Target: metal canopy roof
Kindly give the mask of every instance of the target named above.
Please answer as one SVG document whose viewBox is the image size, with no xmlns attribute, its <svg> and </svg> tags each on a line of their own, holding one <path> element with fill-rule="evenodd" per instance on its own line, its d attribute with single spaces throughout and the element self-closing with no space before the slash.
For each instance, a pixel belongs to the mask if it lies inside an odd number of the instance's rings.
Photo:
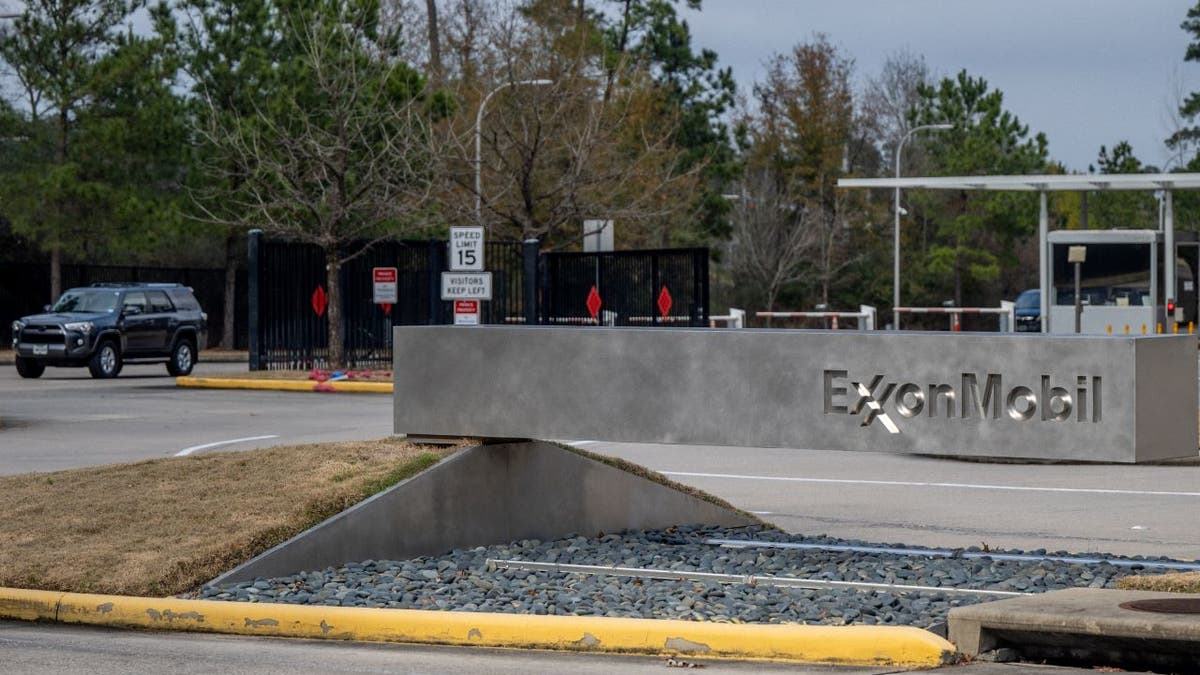
<svg viewBox="0 0 1200 675">
<path fill-rule="evenodd" d="M 838 188 L 916 188 L 950 190 L 1035 191 L 1075 191 L 1140 190 L 1147 191 L 1185 189 L 1200 189 L 1200 173 L 1161 173 L 1153 174 L 1014 175 L 996 176 L 912 177 L 890 178 L 851 178 L 838 180 Z"/>
</svg>

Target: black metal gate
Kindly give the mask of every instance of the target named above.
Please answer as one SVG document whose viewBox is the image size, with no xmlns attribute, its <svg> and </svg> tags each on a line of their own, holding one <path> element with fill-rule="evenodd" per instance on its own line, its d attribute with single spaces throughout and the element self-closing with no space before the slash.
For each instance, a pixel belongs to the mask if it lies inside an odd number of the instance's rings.
<svg viewBox="0 0 1200 675">
<path fill-rule="evenodd" d="M 708 250 L 701 248 L 585 253 L 548 253 L 543 256 L 541 323 L 548 324 L 638 326 L 658 325 L 707 326 L 709 301 Z"/>
<path fill-rule="evenodd" d="M 706 249 L 685 249 L 591 253 L 540 253 L 537 241 L 523 242 L 486 242 L 485 266 L 492 275 L 492 300 L 481 302 L 479 322 L 488 324 L 619 325 L 708 325 L 708 270 Z M 454 321 L 452 302 L 441 300 L 441 275 L 448 267 L 448 246 L 445 240 L 380 241 L 342 266 L 339 279 L 346 363 L 351 368 L 390 368 L 393 325 L 446 324 Z M 315 245 L 269 240 L 252 231 L 250 238 L 249 286 L 250 306 L 250 369 L 308 369 L 328 366 L 328 301 L 324 254 Z M 373 267 L 394 267 L 397 271 L 397 303 L 387 307 L 373 303 Z"/>
</svg>

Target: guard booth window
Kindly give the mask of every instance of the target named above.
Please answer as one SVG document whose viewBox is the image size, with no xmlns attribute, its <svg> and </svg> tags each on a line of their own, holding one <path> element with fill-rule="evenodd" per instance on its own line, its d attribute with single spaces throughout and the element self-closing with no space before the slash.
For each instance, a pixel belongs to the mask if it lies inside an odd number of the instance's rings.
<svg viewBox="0 0 1200 675">
<path fill-rule="evenodd" d="M 1081 304 L 1099 306 L 1151 306 L 1157 303 L 1151 295 L 1151 244 L 1100 244 L 1088 243 L 1087 248 L 1087 257 L 1081 268 Z M 1055 291 L 1054 303 L 1063 306 L 1074 306 L 1074 266 L 1066 260 L 1069 246 L 1061 244 L 1053 246 Z"/>
<path fill-rule="evenodd" d="M 1177 289 L 1175 297 L 1178 306 L 1183 309 L 1182 322 L 1193 322 L 1197 319 L 1198 299 L 1197 281 L 1200 268 L 1200 246 L 1194 241 L 1182 241 L 1177 243 L 1177 263 L 1176 267 Z"/>
</svg>

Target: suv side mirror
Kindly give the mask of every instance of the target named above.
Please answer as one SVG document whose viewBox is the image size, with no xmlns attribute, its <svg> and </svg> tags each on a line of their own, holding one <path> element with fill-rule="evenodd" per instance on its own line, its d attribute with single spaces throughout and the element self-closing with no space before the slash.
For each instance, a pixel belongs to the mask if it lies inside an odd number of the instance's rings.
<svg viewBox="0 0 1200 675">
<path fill-rule="evenodd" d="M 49 312 L 51 309 L 51 305 L 47 304 L 43 306 L 43 312 Z"/>
<path fill-rule="evenodd" d="M 122 310 L 122 314 L 128 316 L 140 315 L 142 311 L 141 307 L 134 305 L 125 305 Z"/>
</svg>

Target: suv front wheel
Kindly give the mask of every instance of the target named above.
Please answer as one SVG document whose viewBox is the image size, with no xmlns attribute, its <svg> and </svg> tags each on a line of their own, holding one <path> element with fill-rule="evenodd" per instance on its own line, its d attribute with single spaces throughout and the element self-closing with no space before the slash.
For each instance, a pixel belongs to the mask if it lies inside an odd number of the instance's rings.
<svg viewBox="0 0 1200 675">
<path fill-rule="evenodd" d="M 88 367 L 92 377 L 104 379 L 116 377 L 120 371 L 122 366 L 120 352 L 116 345 L 110 340 L 106 340 L 98 347 L 89 362 Z"/>
<path fill-rule="evenodd" d="M 38 378 L 44 373 L 45 365 L 37 360 L 20 357 L 16 357 L 15 362 L 16 368 L 20 376 L 24 378 Z"/>
<path fill-rule="evenodd" d="M 166 365 L 169 374 L 173 376 L 187 376 L 192 372 L 195 362 L 195 350 L 190 340 L 184 338 L 178 340 L 172 350 L 170 358 Z"/>
</svg>

